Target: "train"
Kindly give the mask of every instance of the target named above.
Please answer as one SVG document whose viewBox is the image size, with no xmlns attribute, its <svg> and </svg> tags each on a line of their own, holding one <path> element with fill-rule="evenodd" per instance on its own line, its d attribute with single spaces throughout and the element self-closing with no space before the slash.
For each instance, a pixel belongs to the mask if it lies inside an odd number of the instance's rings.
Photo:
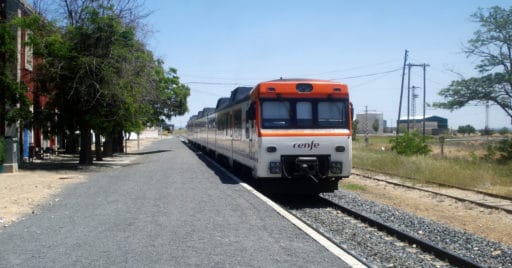
<svg viewBox="0 0 512 268">
<path fill-rule="evenodd" d="M 203 150 L 216 159 L 231 167 L 238 169 L 243 168 L 249 171 L 256 184 L 267 191 L 281 193 L 311 193 L 332 192 L 338 189 L 338 182 L 342 179 L 350 176 L 352 167 L 352 127 L 353 109 L 349 97 L 348 85 L 333 81 L 314 79 L 278 79 L 259 83 L 254 87 L 236 87 L 229 96 L 218 99 L 215 107 L 206 107 L 188 119 L 186 130 L 186 138 L 189 143 Z"/>
</svg>

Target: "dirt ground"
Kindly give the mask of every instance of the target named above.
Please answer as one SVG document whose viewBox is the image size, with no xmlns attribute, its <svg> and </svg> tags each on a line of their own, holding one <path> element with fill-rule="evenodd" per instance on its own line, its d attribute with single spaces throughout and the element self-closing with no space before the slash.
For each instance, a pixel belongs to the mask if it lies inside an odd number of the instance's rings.
<svg viewBox="0 0 512 268">
<path fill-rule="evenodd" d="M 456 201 L 450 198 L 442 197 L 432 194 L 391 185 L 383 182 L 372 181 L 353 175 L 350 178 L 343 180 L 342 184 L 355 184 L 364 186 L 362 190 L 357 191 L 363 196 L 374 201 L 392 206 L 416 215 L 460 229 L 473 233 L 485 238 L 503 243 L 512 246 L 512 234 L 511 230 L 512 222 L 512 215 L 508 214 L 504 211 L 484 208 L 465 202 Z"/>
<path fill-rule="evenodd" d="M 512 237 L 510 229 L 512 225 L 512 216 L 502 211 L 487 209 L 422 192 L 403 188 L 379 182 L 365 180 L 353 175 L 349 178 L 344 180 L 341 184 L 354 184 L 363 185 L 364 189 L 357 192 L 367 198 L 402 209 L 402 210 L 476 234 L 486 238 L 512 246 Z M 66 185 L 84 182 L 87 178 L 87 174 L 78 170 L 45 171 L 41 170 L 23 170 L 14 174 L 0 174 L 0 226 L 6 226 L 37 211 L 38 205 L 59 202 L 56 196 Z M 129 141 L 128 146 L 128 152 L 137 152 L 137 141 Z M 141 140 L 140 148 L 141 150 L 156 139 Z"/>
<path fill-rule="evenodd" d="M 51 204 L 60 200 L 54 196 L 58 193 L 67 185 L 84 182 L 87 178 L 87 173 L 73 168 L 61 168 L 56 170 L 22 169 L 16 173 L 0 173 L 0 226 L 6 226 L 27 216 L 36 212 L 38 206 L 47 203 Z M 127 142 L 128 152 L 137 152 L 137 140 L 131 140 Z M 139 148 L 141 150 L 152 142 L 158 139 L 145 139 L 140 141 Z M 59 156 L 58 160 L 63 162 L 70 161 L 77 161 Z M 42 160 L 34 160 L 38 163 Z M 71 163 L 59 163 L 62 165 Z"/>
</svg>

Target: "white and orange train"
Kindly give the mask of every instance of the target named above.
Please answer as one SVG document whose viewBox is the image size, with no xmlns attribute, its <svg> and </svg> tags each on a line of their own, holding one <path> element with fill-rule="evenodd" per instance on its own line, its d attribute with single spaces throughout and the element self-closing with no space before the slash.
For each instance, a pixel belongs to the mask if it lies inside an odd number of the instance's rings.
<svg viewBox="0 0 512 268">
<path fill-rule="evenodd" d="M 215 108 L 205 108 L 196 115 L 192 116 L 187 125 L 187 140 L 232 167 L 244 167 L 250 170 L 254 179 L 268 190 L 278 192 L 306 192 L 310 193 L 329 192 L 337 189 L 339 180 L 351 174 L 352 160 L 352 111 L 347 85 L 331 81 L 303 79 L 282 79 L 259 83 L 255 88 L 239 87 L 233 90 L 230 97 L 219 99 Z"/>
</svg>

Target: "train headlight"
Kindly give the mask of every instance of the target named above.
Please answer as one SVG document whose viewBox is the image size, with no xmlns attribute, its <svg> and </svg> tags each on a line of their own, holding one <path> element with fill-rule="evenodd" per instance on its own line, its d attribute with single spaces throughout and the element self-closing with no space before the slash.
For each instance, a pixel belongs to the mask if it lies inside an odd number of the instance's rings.
<svg viewBox="0 0 512 268">
<path fill-rule="evenodd" d="M 346 149 L 345 146 L 336 146 L 335 149 L 336 152 L 345 152 Z"/>
<path fill-rule="evenodd" d="M 267 148 L 266 146 L 266 151 L 270 153 L 276 152 L 277 150 L 278 149 L 274 146 L 268 146 Z"/>
<path fill-rule="evenodd" d="M 280 174 L 281 172 L 281 162 L 269 162 L 269 170 L 270 174 Z"/>
<path fill-rule="evenodd" d="M 341 174 L 343 169 L 343 163 L 341 162 L 332 161 L 330 164 L 330 172 L 333 174 Z"/>
</svg>

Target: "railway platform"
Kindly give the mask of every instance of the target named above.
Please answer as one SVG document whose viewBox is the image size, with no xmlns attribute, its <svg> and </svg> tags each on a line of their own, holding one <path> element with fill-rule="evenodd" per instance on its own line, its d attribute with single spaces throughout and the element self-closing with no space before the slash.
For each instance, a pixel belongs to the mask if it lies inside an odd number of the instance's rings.
<svg viewBox="0 0 512 268">
<path fill-rule="evenodd" d="M 61 201 L 41 207 L 39 212 L 9 226 L 0 231 L 0 267 L 22 266 L 65 267 L 115 266 L 214 267 L 236 266 L 247 267 L 349 267 L 346 263 L 296 227 L 258 198 L 209 162 L 201 160 L 201 155 L 191 150 L 177 138 L 158 140 L 138 154 L 137 158 L 121 168 L 107 170 L 90 174 L 85 182 L 69 186 L 55 198 Z"/>
</svg>

